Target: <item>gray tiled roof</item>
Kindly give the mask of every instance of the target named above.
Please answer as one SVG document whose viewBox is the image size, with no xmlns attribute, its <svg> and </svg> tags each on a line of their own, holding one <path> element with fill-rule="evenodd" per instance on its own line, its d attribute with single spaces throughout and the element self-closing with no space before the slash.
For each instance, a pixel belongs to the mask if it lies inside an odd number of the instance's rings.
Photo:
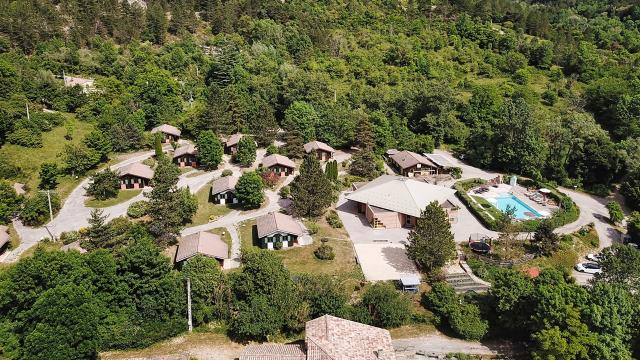
<svg viewBox="0 0 640 360">
<path fill-rule="evenodd" d="M 180 131 L 177 127 L 167 124 L 163 124 L 153 128 L 151 131 L 153 133 L 160 132 L 176 136 L 180 137 L 181 133 L 181 129 Z"/>
<path fill-rule="evenodd" d="M 304 347 L 300 344 L 260 344 L 258 345 L 250 345 L 244 348 L 238 360 L 305 360 L 306 358 Z"/>
<path fill-rule="evenodd" d="M 218 235 L 203 231 L 181 237 L 179 243 L 175 261 L 178 262 L 185 260 L 198 254 L 213 257 L 219 259 L 224 259 L 228 258 L 228 246 Z"/>
<path fill-rule="evenodd" d="M 279 154 L 273 154 L 263 158 L 262 163 L 261 161 L 262 166 L 267 168 L 271 167 L 275 165 L 282 165 L 291 168 L 295 168 L 295 163 L 287 157 Z"/>
<path fill-rule="evenodd" d="M 301 227 L 291 216 L 277 212 L 271 212 L 256 219 L 258 237 L 261 238 L 277 232 L 281 232 L 299 236 L 302 235 L 303 231 Z"/>
<path fill-rule="evenodd" d="M 116 172 L 121 176 L 127 175 L 131 175 L 147 179 L 152 179 L 154 175 L 154 170 L 148 166 L 141 163 L 134 163 L 117 169 Z"/>
<path fill-rule="evenodd" d="M 174 152 L 173 158 L 176 158 L 187 154 L 192 155 L 196 155 L 197 153 L 197 148 L 195 145 L 191 144 L 186 144 L 176 149 Z"/>
<path fill-rule="evenodd" d="M 311 142 L 304 144 L 304 149 L 306 153 L 310 153 L 312 151 L 316 150 L 320 150 L 332 153 L 336 152 L 335 151 L 335 149 L 325 143 L 318 141 L 311 141 Z"/>
<path fill-rule="evenodd" d="M 389 156 L 392 160 L 398 164 L 402 169 L 406 169 L 414 166 L 418 164 L 433 167 L 439 167 L 430 160 L 424 156 L 410 151 L 400 151 L 394 154 Z"/>
<path fill-rule="evenodd" d="M 235 187 L 238 181 L 238 177 L 234 176 L 228 176 L 222 177 L 217 179 L 213 181 L 211 191 L 211 195 L 215 195 L 224 191 L 235 190 Z"/>
</svg>

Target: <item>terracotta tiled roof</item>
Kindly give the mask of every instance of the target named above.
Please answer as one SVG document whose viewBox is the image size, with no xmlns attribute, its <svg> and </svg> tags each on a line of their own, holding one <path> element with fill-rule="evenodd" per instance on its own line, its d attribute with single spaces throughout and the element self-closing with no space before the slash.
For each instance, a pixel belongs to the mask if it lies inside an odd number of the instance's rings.
<svg viewBox="0 0 640 360">
<path fill-rule="evenodd" d="M 116 172 L 120 175 L 118 176 L 131 175 L 136 176 L 142 178 L 148 179 L 152 179 L 154 175 L 154 170 L 148 166 L 141 163 L 134 163 L 117 169 Z"/>
<path fill-rule="evenodd" d="M 305 360 L 306 358 L 304 348 L 301 344 L 261 344 L 259 345 L 250 345 L 244 348 L 238 360 Z"/>
<path fill-rule="evenodd" d="M 8 227 L 3 225 L 0 225 L 0 248 L 2 247 L 9 242 L 10 238 L 9 237 L 8 231 Z"/>
<path fill-rule="evenodd" d="M 277 154 L 273 154 L 263 158 L 262 163 L 261 161 L 262 166 L 267 168 L 271 167 L 275 165 L 282 165 L 291 168 L 295 168 L 295 163 L 287 157 L 282 155 Z"/>
<path fill-rule="evenodd" d="M 213 181 L 211 191 L 211 195 L 214 195 L 223 192 L 223 191 L 234 190 L 239 178 L 235 176 L 228 176 L 222 177 L 217 179 Z"/>
<path fill-rule="evenodd" d="M 191 144 L 186 144 L 176 149 L 174 152 L 173 158 L 176 158 L 187 154 L 192 155 L 196 155 L 197 153 L 197 149 L 195 145 Z"/>
<path fill-rule="evenodd" d="M 331 316 L 327 315 L 307 322 L 305 329 L 305 337 L 307 349 L 307 360 L 323 360 L 327 359 L 338 360 L 394 360 L 395 356 L 389 331 L 379 328 Z"/>
<path fill-rule="evenodd" d="M 392 160 L 398 164 L 402 169 L 406 169 L 414 166 L 418 164 L 437 168 L 438 166 L 430 160 L 424 156 L 410 151 L 401 151 L 389 156 Z"/>
<path fill-rule="evenodd" d="M 228 246 L 218 235 L 203 231 L 181 237 L 179 243 L 175 261 L 178 262 L 185 260 L 199 254 L 219 259 L 224 259 L 228 258 Z"/>
<path fill-rule="evenodd" d="M 311 141 L 311 142 L 304 144 L 304 149 L 306 153 L 310 153 L 311 151 L 320 150 L 332 153 L 336 152 L 335 151 L 335 149 L 325 143 L 318 141 Z"/>
<path fill-rule="evenodd" d="M 228 147 L 236 145 L 240 140 L 243 136 L 243 134 L 237 133 L 232 135 L 225 141 L 225 145 Z"/>
<path fill-rule="evenodd" d="M 160 132 L 176 136 L 180 137 L 181 133 L 181 129 L 180 131 L 177 127 L 167 124 L 163 124 L 153 128 L 151 131 L 153 133 Z"/>
<path fill-rule="evenodd" d="M 303 233 L 302 229 L 300 226 L 291 216 L 277 212 L 271 212 L 256 219 L 257 227 L 258 237 L 261 238 L 277 232 L 281 232 L 299 236 Z"/>
</svg>

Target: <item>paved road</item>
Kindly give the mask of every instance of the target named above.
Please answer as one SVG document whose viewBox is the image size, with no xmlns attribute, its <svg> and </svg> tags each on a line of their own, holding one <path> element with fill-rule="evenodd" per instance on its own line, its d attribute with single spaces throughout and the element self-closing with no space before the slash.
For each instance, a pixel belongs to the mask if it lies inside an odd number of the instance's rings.
<svg viewBox="0 0 640 360">
<path fill-rule="evenodd" d="M 21 240 L 20 246 L 0 258 L 0 262 L 14 262 L 18 260 L 21 254 L 42 240 L 51 236 L 57 237 L 63 232 L 81 229 L 88 226 L 88 220 L 92 208 L 85 206 L 85 202 L 88 198 L 85 190 L 89 183 L 90 179 L 85 179 L 70 193 L 58 213 L 53 220 L 42 227 L 36 228 L 25 226 L 17 219 L 12 222 Z M 211 172 L 206 172 L 198 176 L 188 177 L 186 173 L 181 175 L 178 182 L 178 187 L 188 187 L 192 193 L 195 193 L 212 180 L 220 175 L 224 169 L 230 169 L 239 174 L 241 169 L 227 161 L 221 169 Z M 108 220 L 125 215 L 130 204 L 136 201 L 145 199 L 144 193 L 151 189 L 145 189 L 142 193 L 133 198 L 114 206 L 102 208 Z M 126 159 L 110 167 L 113 170 L 135 163 L 140 162 L 154 155 L 154 151 L 147 151 L 131 155 Z M 264 151 L 258 151 L 258 156 L 256 160 L 257 165 L 264 155 Z"/>
</svg>

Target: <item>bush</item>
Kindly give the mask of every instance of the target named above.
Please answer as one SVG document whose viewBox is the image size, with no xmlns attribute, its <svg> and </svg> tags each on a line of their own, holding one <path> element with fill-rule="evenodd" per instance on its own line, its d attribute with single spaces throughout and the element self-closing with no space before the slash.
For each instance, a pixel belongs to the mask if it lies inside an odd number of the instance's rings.
<svg viewBox="0 0 640 360">
<path fill-rule="evenodd" d="M 314 254 L 318 259 L 323 260 L 332 260 L 335 258 L 335 254 L 332 247 L 326 243 L 322 243 L 314 252 Z"/>
<path fill-rule="evenodd" d="M 132 203 L 127 210 L 127 215 L 133 219 L 137 219 L 147 215 L 148 211 L 148 202 L 146 201 L 137 201 L 133 203 Z"/>
<path fill-rule="evenodd" d="M 290 187 L 287 185 L 286 185 L 282 187 L 279 192 L 279 196 L 283 199 L 288 199 L 290 196 Z"/>
<path fill-rule="evenodd" d="M 33 148 L 37 148 L 42 147 L 42 136 L 40 132 L 36 130 L 30 129 L 22 128 L 16 130 L 7 136 L 7 142 L 16 145 Z"/>
<path fill-rule="evenodd" d="M 343 224 L 336 211 L 332 209 L 331 209 L 325 217 L 326 220 L 329 225 L 333 228 L 342 228 Z"/>
<path fill-rule="evenodd" d="M 21 168 L 11 163 L 9 163 L 8 159 L 6 159 L 0 158 L 0 179 L 10 179 L 15 178 L 21 175 L 22 173 Z"/>
<path fill-rule="evenodd" d="M 367 288 L 359 305 L 367 309 L 371 320 L 371 325 L 386 328 L 398 327 L 406 323 L 412 316 L 411 304 L 410 300 L 406 295 L 399 292 L 391 285 L 387 283 L 376 283 Z"/>
<path fill-rule="evenodd" d="M 451 175 L 453 179 L 460 179 L 462 176 L 462 169 L 459 167 L 452 167 L 450 171 L 450 175 Z"/>
<path fill-rule="evenodd" d="M 233 175 L 233 171 L 229 169 L 224 169 L 221 174 L 221 177 L 225 177 Z"/>
<path fill-rule="evenodd" d="M 313 222 L 309 222 L 306 226 L 310 235 L 313 235 L 318 233 L 319 229 L 319 227 L 317 223 Z"/>
<path fill-rule="evenodd" d="M 443 282 L 439 282 L 434 284 L 431 291 L 423 296 L 422 302 L 424 306 L 432 310 L 439 319 L 441 325 L 448 324 L 453 331 L 462 338 L 468 340 L 480 340 L 486 333 L 488 329 L 488 325 L 487 321 L 483 320 L 480 315 L 480 310 L 478 306 L 474 304 L 465 302 L 460 296 L 456 294 L 454 288 Z"/>
<path fill-rule="evenodd" d="M 64 245 L 67 245 L 77 241 L 81 239 L 82 237 L 79 231 L 67 231 L 69 232 L 64 232 L 60 234 L 60 239 Z"/>
</svg>

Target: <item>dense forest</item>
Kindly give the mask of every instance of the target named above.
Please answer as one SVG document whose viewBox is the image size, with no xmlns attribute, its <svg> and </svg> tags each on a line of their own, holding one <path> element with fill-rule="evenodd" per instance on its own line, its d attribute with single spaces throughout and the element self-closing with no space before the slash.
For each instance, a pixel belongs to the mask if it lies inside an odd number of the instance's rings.
<svg viewBox="0 0 640 360">
<path fill-rule="evenodd" d="M 162 122 L 176 123 L 191 136 L 209 128 L 222 135 L 240 131 L 256 134 L 260 144 L 269 144 L 279 127 L 306 141 L 315 137 L 337 147 L 358 146 L 359 132 L 372 130 L 378 154 L 390 148 L 429 151 L 435 146 L 446 146 L 476 165 L 605 193 L 618 183 L 632 208 L 639 204 L 640 168 L 640 96 L 638 90 L 640 35 L 640 6 L 632 2 L 586 1 L 539 2 L 489 1 L 378 1 L 374 2 L 298 1 L 84 1 L 3 1 L 0 19 L 0 68 L 2 72 L 0 141 L 38 147 L 38 134 L 46 129 L 45 124 L 25 119 L 25 101 L 36 107 L 75 113 L 80 120 L 96 123 L 98 130 L 86 141 L 89 153 L 86 168 L 99 161 L 99 153 L 130 150 L 146 145 L 142 132 Z M 85 96 L 76 88 L 62 87 L 62 72 L 96 78 L 100 92 Z M 15 176 L 14 164 L 2 164 L 3 177 Z"/>
<path fill-rule="evenodd" d="M 65 143 L 57 165 L 44 164 L 40 169 L 41 186 L 57 170 L 74 177 L 88 174 L 115 154 L 154 147 L 148 131 L 163 122 L 178 126 L 187 138 L 214 138 L 239 132 L 252 134 L 260 147 L 268 147 L 277 136 L 289 144 L 282 151 L 301 152 L 301 143 L 316 139 L 338 148 L 374 149 L 363 161 L 372 166 L 388 148 L 430 153 L 435 147 L 446 149 L 476 166 L 602 194 L 620 190 L 630 208 L 640 209 L 640 5 L 632 0 L 541 1 L 488 0 L 271 0 L 21 0 L 0 2 L 0 145 L 42 149 L 45 134 L 63 126 L 70 140 L 78 123 L 90 125 L 81 140 Z M 327 313 L 382 327 L 428 322 L 423 313 L 412 313 L 408 299 L 383 283 L 365 287 L 357 301 L 333 278 L 290 273 L 277 255 L 264 251 L 244 255 L 242 270 L 224 274 L 216 261 L 200 257 L 175 270 L 161 253 L 165 234 L 178 232 L 184 218 L 154 230 L 123 218 L 107 223 L 95 212 L 86 236 L 100 241 L 85 254 L 41 250 L 0 272 L 0 355 L 13 359 L 97 358 L 98 351 L 142 347 L 185 331 L 184 278 L 193 280 L 195 326 L 222 322 L 225 333 L 235 340 L 269 340 L 299 335 L 307 319 Z M 629 359 L 640 352 L 638 304 L 640 253 L 626 246 L 608 251 L 603 271 L 590 292 L 568 280 L 566 274 L 550 270 L 533 282 L 517 271 L 507 270 L 491 274 L 494 288 L 487 297 L 467 298 L 437 287 L 422 302 L 463 338 L 499 337 L 527 342 L 534 359 Z M 24 178 L 27 164 L 0 155 L 0 194 L 13 194 L 0 207 L 0 222 L 7 222 L 20 202 L 10 184 Z M 96 79 L 95 92 L 64 85 L 65 75 Z M 41 192 L 32 224 L 42 224 L 49 215 Z M 174 203 L 157 193 L 152 213 L 168 212 Z M 178 170 L 171 168 L 165 193 L 176 187 Z M 60 207 L 60 199 L 54 194 L 54 208 Z"/>
</svg>

